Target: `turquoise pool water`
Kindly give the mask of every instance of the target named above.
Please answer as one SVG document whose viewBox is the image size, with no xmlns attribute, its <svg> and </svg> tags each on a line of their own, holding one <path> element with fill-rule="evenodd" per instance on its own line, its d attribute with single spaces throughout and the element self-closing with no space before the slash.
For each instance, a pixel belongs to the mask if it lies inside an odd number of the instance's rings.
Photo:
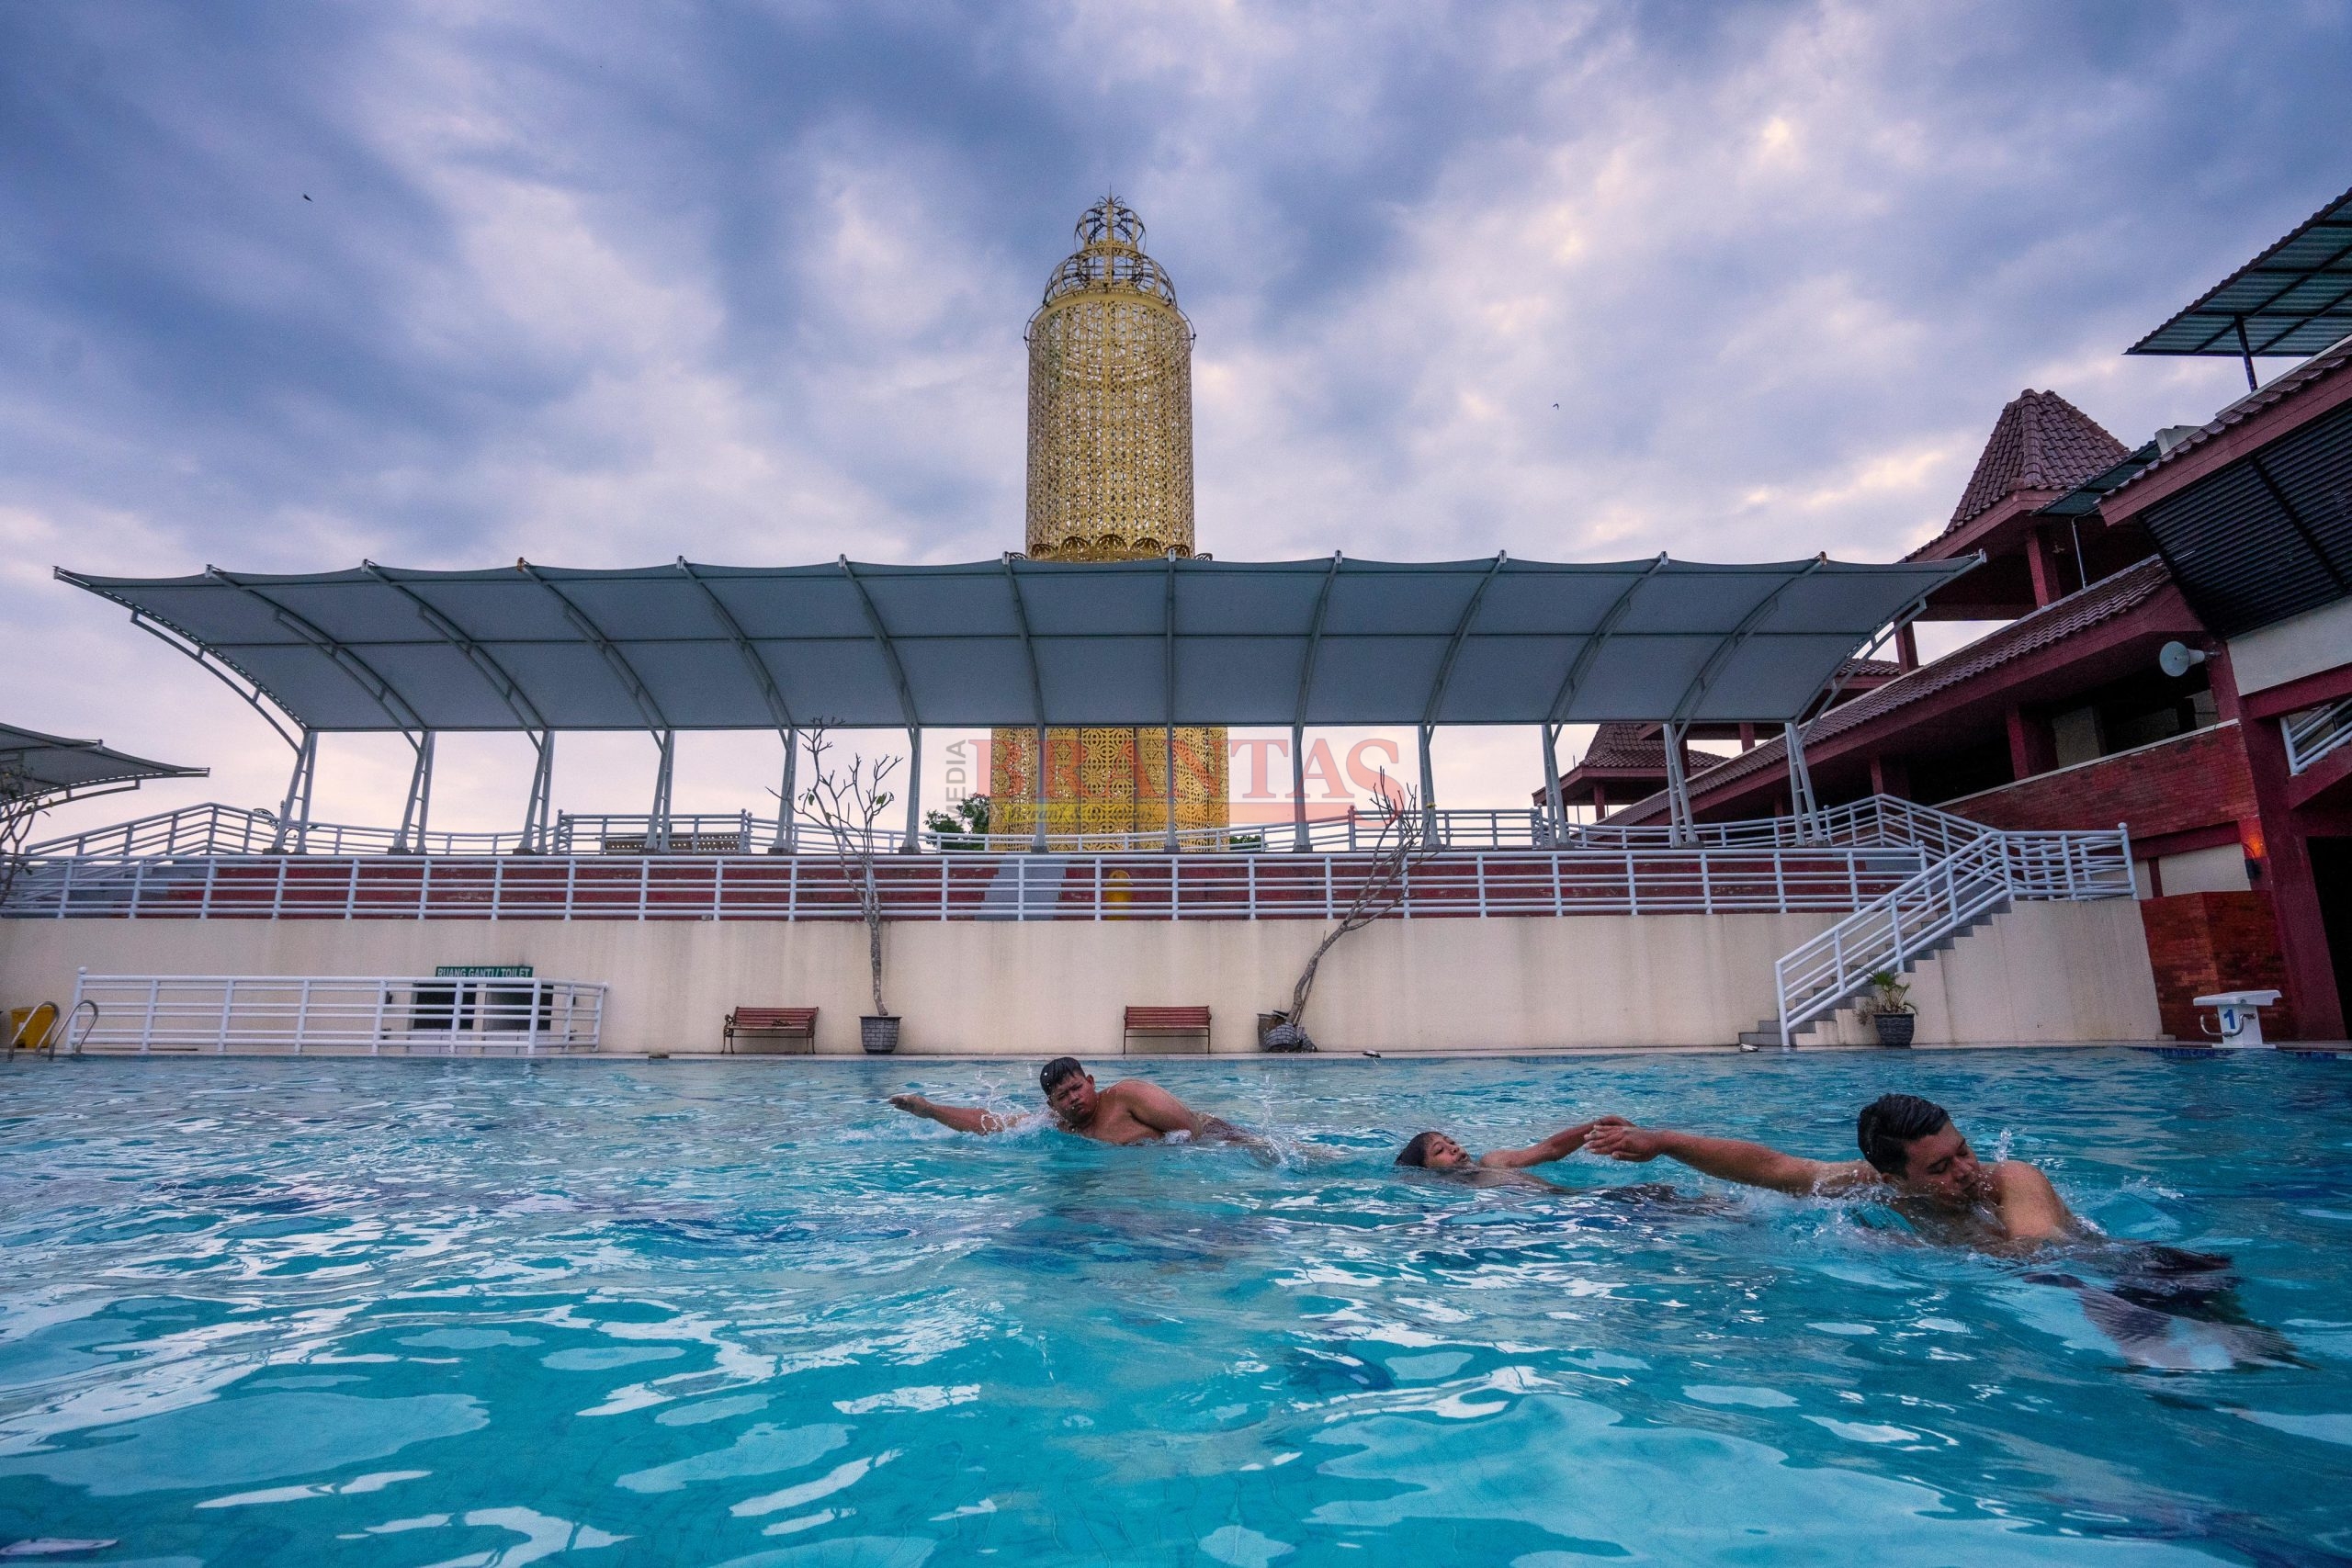
<svg viewBox="0 0 2352 1568">
<path fill-rule="evenodd" d="M 232 1060 L 17 1064 L 0 1087 L 0 1536 L 117 1540 L 78 1562 L 239 1564 L 731 1563 L 837 1568 L 971 1562 L 1433 1563 L 2303 1564 L 2352 1558 L 2352 1062 L 2168 1059 L 2120 1052 L 1402 1064 L 1349 1061 L 1139 1064 L 1196 1105 L 1276 1131 L 1294 1153 L 1272 1166 L 1229 1148 L 1102 1148 L 1049 1133 L 973 1140 L 888 1111 L 888 1092 L 1034 1100 L 1024 1069 L 918 1061 L 638 1065 Z M 1941 1099 L 1978 1141 L 2042 1163 L 2075 1206 L 2113 1235 L 2233 1253 L 2242 1282 L 2151 1318 L 2100 1290 L 2129 1259 L 2017 1264 L 1917 1247 L 1874 1210 L 1747 1194 L 1708 1205 L 1611 1196 L 1642 1180 L 1709 1192 L 1690 1172 L 1576 1160 L 1551 1169 L 1586 1192 L 1476 1190 L 1391 1171 L 1393 1147 L 1425 1125 L 1492 1147 L 1606 1110 L 1844 1156 L 1857 1104 L 1890 1087 Z"/>
</svg>

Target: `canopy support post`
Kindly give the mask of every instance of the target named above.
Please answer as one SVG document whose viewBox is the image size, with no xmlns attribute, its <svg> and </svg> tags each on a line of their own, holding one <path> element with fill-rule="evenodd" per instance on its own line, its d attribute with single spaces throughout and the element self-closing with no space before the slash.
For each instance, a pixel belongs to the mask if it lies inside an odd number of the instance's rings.
<svg viewBox="0 0 2352 1568">
<path fill-rule="evenodd" d="M 1048 847 L 1047 829 L 1047 800 L 1048 730 L 1041 721 L 1035 728 L 1035 762 L 1033 771 L 1033 801 L 1035 817 L 1033 828 L 1032 849 L 1034 852 L 1045 852 Z"/>
<path fill-rule="evenodd" d="M 904 830 L 899 851 L 902 853 L 921 853 L 921 827 L 920 800 L 922 768 L 922 733 L 920 728 L 910 726 L 907 730 L 910 761 L 906 784 L 906 807 Z"/>
<path fill-rule="evenodd" d="M 428 729 L 412 742 L 416 753 L 400 826 L 390 853 L 411 853 L 412 833 L 414 837 L 414 852 L 424 853 L 435 748 L 435 732 Z"/>
<path fill-rule="evenodd" d="M 1164 714 L 1163 750 L 1164 814 L 1163 852 L 1172 855 L 1179 852 L 1176 807 L 1175 750 L 1176 666 L 1175 634 L 1177 551 L 1172 547 L 1166 553 L 1166 566 L 1163 632 Z"/>
<path fill-rule="evenodd" d="M 1433 849 L 1439 846 L 1439 834 L 1433 773 L 1432 749 L 1433 725 L 1425 723 L 1418 728 L 1418 746 L 1419 785 L 1421 799 L 1421 840 L 1424 847 Z"/>
<path fill-rule="evenodd" d="M 286 852 L 291 836 L 293 852 L 305 852 L 315 773 L 317 732 L 305 727 L 300 732 L 301 739 L 279 815 L 278 826 L 273 847 L 275 852 Z"/>
<path fill-rule="evenodd" d="M 1294 803 L 1294 851 L 1306 853 L 1311 847 L 1305 794 L 1305 765 L 1304 724 L 1295 722 L 1292 728 L 1291 743 Z"/>
<path fill-rule="evenodd" d="M 666 853 L 672 847 L 670 828 L 674 756 L 674 730 L 665 728 L 657 733 L 659 759 L 647 845 L 647 852 Z"/>
<path fill-rule="evenodd" d="M 1662 727 L 1668 788 L 1668 802 L 1671 841 L 1679 845 L 1691 842 L 1693 817 L 1687 781 L 1683 745 L 1688 725 L 1669 722 Z"/>
<path fill-rule="evenodd" d="M 1557 739 L 1560 727 L 1547 721 L 1541 728 L 1546 816 L 1548 819 L 1550 847 L 1560 848 L 1565 840 L 1565 809 L 1557 750 Z"/>
<path fill-rule="evenodd" d="M 532 736 L 537 751 L 533 778 L 521 835 L 520 849 L 526 853 L 545 853 L 550 849 L 550 803 L 554 732 L 549 728 Z"/>
<path fill-rule="evenodd" d="M 2245 373 L 2250 393 L 2259 389 L 2249 341 L 2243 314 L 2233 318 Z"/>
<path fill-rule="evenodd" d="M 1792 810 L 1797 819 L 1797 836 L 1800 842 L 1811 840 L 1818 807 L 1804 754 L 1803 728 L 1792 720 L 1783 723 L 1783 741 L 1790 781 Z"/>
<path fill-rule="evenodd" d="M 784 748 L 779 813 L 775 835 L 770 853 L 792 853 L 797 847 L 797 730 L 788 728 L 782 731 Z"/>
</svg>

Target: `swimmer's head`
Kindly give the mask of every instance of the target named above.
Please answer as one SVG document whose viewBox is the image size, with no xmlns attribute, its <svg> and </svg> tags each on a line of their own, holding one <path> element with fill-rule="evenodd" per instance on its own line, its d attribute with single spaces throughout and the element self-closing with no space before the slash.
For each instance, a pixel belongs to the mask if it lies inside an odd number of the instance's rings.
<svg viewBox="0 0 2352 1568">
<path fill-rule="evenodd" d="M 1456 1168 L 1472 1163 L 1471 1156 L 1453 1140 L 1442 1133 L 1427 1131 L 1413 1136 L 1394 1161 L 1396 1166 L 1440 1169 Z"/>
<path fill-rule="evenodd" d="M 1957 1132 L 1946 1110 L 1923 1097 L 1889 1093 L 1863 1109 L 1858 1118 L 1856 1137 L 1866 1162 L 1915 1192 L 1957 1204 L 1973 1202 L 1982 1196 L 1983 1170 L 1965 1137 Z"/>
<path fill-rule="evenodd" d="M 1093 1080 L 1078 1059 L 1067 1055 L 1051 1060 L 1040 1069 L 1040 1085 L 1050 1108 L 1066 1122 L 1083 1123 L 1092 1116 L 1098 1096 Z"/>
</svg>

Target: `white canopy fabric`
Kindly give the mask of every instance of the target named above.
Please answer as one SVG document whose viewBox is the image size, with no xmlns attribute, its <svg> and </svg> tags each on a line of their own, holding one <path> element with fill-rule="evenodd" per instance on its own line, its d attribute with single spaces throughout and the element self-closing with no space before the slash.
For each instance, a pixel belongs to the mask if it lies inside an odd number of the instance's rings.
<svg viewBox="0 0 2352 1568">
<path fill-rule="evenodd" d="M 299 725 L 314 732 L 684 729 L 1115 725 L 1484 725 L 1642 720 L 1779 723 L 1800 716 L 1850 655 L 1973 560 L 1864 564 L 1826 560 L 1725 566 L 1657 559 L 1586 565 L 1492 559 L 1402 564 L 1334 558 L 1299 561 L 1049 563 L 1012 558 L 963 565 L 665 566 L 620 571 L 535 567 L 448 572 L 376 567 L 317 575 L 202 574 L 166 580 L 57 575 L 131 609 L 136 619 L 236 672 Z"/>
</svg>

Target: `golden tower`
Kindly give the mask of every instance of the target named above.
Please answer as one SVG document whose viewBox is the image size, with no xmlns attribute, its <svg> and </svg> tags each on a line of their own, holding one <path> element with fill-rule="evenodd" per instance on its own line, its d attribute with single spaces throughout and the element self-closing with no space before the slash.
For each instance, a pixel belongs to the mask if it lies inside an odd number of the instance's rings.
<svg viewBox="0 0 2352 1568">
<path fill-rule="evenodd" d="M 1037 560 L 1101 561 L 1195 555 L 1190 360 L 1193 333 L 1164 269 L 1141 249 L 1145 227 L 1132 209 L 1109 196 L 1082 216 L 1076 231 L 1079 248 L 1057 267 L 1025 333 L 1029 350 L 1026 555 Z M 1161 834 L 1167 827 L 1167 731 L 1158 728 L 1087 728 L 1047 731 L 1046 760 L 1046 829 L 1050 835 L 1085 835 L 1090 847 L 1111 847 L 1114 836 Z M 1175 731 L 1176 827 L 1181 830 L 1227 826 L 1227 734 L 1223 728 L 1180 728 Z M 998 728 L 991 739 L 991 831 L 1027 835 L 1036 829 L 1037 743 L 1034 728 Z"/>
</svg>

